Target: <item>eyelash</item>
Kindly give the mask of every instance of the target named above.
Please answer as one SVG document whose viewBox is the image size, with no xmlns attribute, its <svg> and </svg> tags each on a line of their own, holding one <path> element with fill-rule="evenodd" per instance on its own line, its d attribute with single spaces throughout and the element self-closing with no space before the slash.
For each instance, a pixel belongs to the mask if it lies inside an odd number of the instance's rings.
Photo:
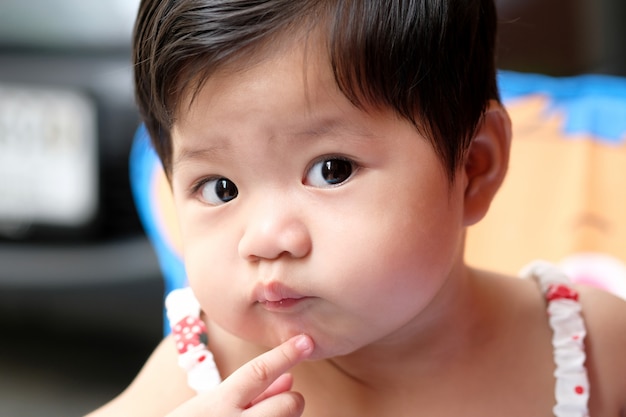
<svg viewBox="0 0 626 417">
<path fill-rule="evenodd" d="M 325 155 L 320 157 L 315 160 L 306 168 L 304 177 L 303 178 L 303 183 L 307 177 L 313 167 L 318 164 L 325 161 L 335 160 L 339 160 L 350 164 L 352 172 L 346 180 L 351 178 L 356 172 L 359 168 L 358 164 L 353 160 L 347 157 L 340 155 Z M 197 197 L 203 186 L 207 184 L 208 182 L 218 180 L 226 177 L 219 175 L 213 175 L 204 177 L 194 182 L 191 186 L 189 190 L 189 195 L 192 197 Z"/>
<path fill-rule="evenodd" d="M 331 187 L 338 186 L 352 178 L 355 174 L 359 168 L 359 166 L 353 159 L 340 155 L 325 155 L 318 158 L 307 167 L 303 180 L 303 183 L 307 178 L 312 169 L 318 164 L 329 161 L 340 161 L 348 163 L 350 166 L 350 172 L 348 176 L 337 184 L 332 184 L 328 183 L 328 186 Z"/>
<path fill-rule="evenodd" d="M 332 160 L 338 160 L 350 163 L 355 169 L 356 167 L 356 162 L 352 159 L 348 157 L 342 155 L 338 155 L 331 154 L 327 155 L 324 155 L 317 158 L 307 167 L 306 172 L 308 172 L 312 167 L 321 162 Z"/>
<path fill-rule="evenodd" d="M 193 197 L 193 196 L 197 196 L 200 191 L 205 184 L 209 182 L 214 180 L 218 180 L 224 177 L 220 176 L 207 176 L 209 177 L 204 177 L 198 180 L 192 184 L 189 190 L 189 195 Z"/>
</svg>

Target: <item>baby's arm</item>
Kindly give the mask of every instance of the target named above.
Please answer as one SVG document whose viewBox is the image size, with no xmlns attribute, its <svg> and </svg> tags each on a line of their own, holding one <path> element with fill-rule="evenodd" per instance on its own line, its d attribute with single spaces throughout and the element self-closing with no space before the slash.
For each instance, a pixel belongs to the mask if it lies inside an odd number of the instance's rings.
<svg viewBox="0 0 626 417">
<path fill-rule="evenodd" d="M 271 415 L 275 417 L 293 417 L 302 415 L 304 400 L 300 394 L 291 391 L 292 377 L 286 373 L 289 369 L 310 356 L 314 348 L 312 340 L 306 336 L 300 335 L 292 338 L 273 349 L 253 359 L 237 370 L 213 390 L 196 396 L 187 386 L 186 376 L 178 367 L 175 355 L 176 350 L 171 337 L 165 339 L 155 351 L 135 380 L 118 398 L 86 417 L 131 416 L 160 416 L 181 417 L 240 416 L 244 412 L 251 417 L 258 415 Z"/>
<path fill-rule="evenodd" d="M 168 336 L 160 343 L 129 387 L 115 399 L 87 416 L 88 417 L 107 417 L 132 416 L 136 417 L 147 416 L 163 416 L 187 400 L 195 396 L 195 392 L 188 387 L 185 373 L 178 365 L 177 351 L 172 337 Z"/>
<path fill-rule="evenodd" d="M 313 342 L 308 336 L 300 335 L 291 338 L 273 349 L 249 361 L 234 372 L 214 389 L 198 395 L 175 410 L 167 417 L 224 417 L 247 416 L 300 417 L 304 409 L 304 399 L 301 394 L 291 391 L 293 379 L 287 372 L 293 367 L 310 356 L 314 349 Z"/>
</svg>

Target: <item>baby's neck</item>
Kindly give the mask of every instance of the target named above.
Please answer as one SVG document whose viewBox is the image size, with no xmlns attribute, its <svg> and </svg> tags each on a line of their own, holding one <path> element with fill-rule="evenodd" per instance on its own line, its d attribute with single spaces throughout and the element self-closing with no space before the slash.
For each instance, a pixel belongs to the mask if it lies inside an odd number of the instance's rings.
<svg viewBox="0 0 626 417">
<path fill-rule="evenodd" d="M 459 416 L 502 416 L 513 407 L 521 415 L 544 415 L 554 404 L 554 385 L 551 334 L 545 315 L 544 300 L 532 281 L 507 279 L 482 272 L 471 272 L 467 287 L 461 292 L 468 297 L 449 297 L 432 305 L 455 301 L 454 308 L 444 308 L 430 320 L 421 320 L 402 333 L 405 340 L 396 335 L 345 356 L 323 361 L 302 363 L 295 375 L 296 389 L 304 393 L 307 403 L 304 416 L 321 416 L 364 417 L 386 415 L 407 416 L 418 415 Z"/>
</svg>

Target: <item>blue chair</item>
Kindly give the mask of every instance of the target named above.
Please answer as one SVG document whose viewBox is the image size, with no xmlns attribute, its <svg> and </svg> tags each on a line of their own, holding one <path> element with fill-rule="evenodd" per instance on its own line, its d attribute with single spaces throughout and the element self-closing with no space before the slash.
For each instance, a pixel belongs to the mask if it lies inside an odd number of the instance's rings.
<svg viewBox="0 0 626 417">
<path fill-rule="evenodd" d="M 145 231 L 155 250 L 165 283 L 165 296 L 175 289 L 185 287 L 187 283 L 186 273 L 182 260 L 177 227 L 173 207 L 171 192 L 160 161 L 152 145 L 146 128 L 142 124 L 136 132 L 129 160 L 130 167 L 129 169 L 131 186 L 137 211 Z M 164 320 L 164 333 L 169 335 L 170 329 L 168 321 Z"/>
</svg>

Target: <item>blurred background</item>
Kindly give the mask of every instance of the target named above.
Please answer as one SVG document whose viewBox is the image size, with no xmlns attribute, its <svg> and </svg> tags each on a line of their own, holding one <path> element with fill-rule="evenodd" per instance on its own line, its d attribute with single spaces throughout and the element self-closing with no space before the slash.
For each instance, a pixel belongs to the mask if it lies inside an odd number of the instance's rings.
<svg viewBox="0 0 626 417">
<path fill-rule="evenodd" d="M 0 417 L 81 416 L 119 393 L 132 379 L 162 335 L 162 308 L 163 286 L 157 260 L 136 215 L 128 178 L 128 154 L 139 119 L 133 102 L 130 57 L 130 37 L 138 0 L 0 0 Z M 560 76 L 590 73 L 626 75 L 626 3 L 622 0 L 498 0 L 500 19 L 499 68 Z"/>
<path fill-rule="evenodd" d="M 130 35 L 139 1 L 135 0 L 0 0 L 0 416 L 79 416 L 111 399 L 127 385 L 161 337 L 163 285 L 154 252 L 146 238 L 134 208 L 128 177 L 128 154 L 139 119 L 134 105 L 130 61 Z"/>
</svg>

